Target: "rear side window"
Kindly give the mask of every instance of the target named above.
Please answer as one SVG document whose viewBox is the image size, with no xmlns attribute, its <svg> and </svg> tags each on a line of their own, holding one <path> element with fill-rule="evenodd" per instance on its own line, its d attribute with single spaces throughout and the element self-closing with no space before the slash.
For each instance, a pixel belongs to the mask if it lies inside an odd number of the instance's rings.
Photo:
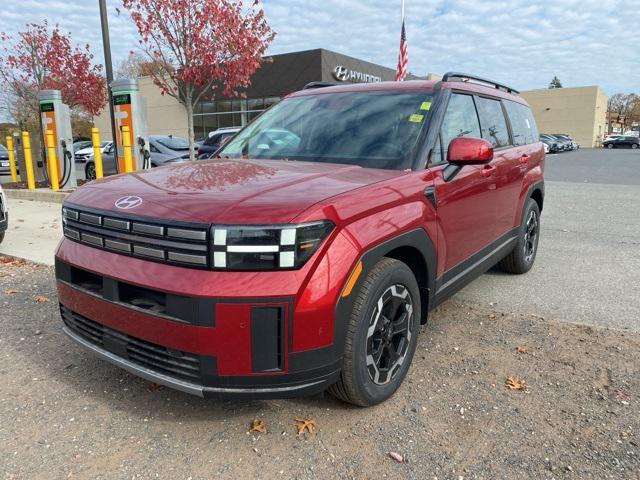
<svg viewBox="0 0 640 480">
<path fill-rule="evenodd" d="M 539 136 L 533 115 L 529 107 L 513 101 L 505 100 L 504 103 L 506 109 L 511 123 L 514 143 L 516 145 L 524 145 L 534 143 L 539 141 Z"/>
<path fill-rule="evenodd" d="M 446 160 L 449 143 L 455 138 L 464 136 L 479 137 L 481 136 L 476 110 L 472 96 L 463 94 L 453 93 L 449 101 L 442 125 L 441 133 L 442 145 L 442 159 Z"/>
<path fill-rule="evenodd" d="M 509 134 L 507 124 L 500 101 L 482 97 L 476 97 L 476 103 L 481 127 L 482 137 L 490 142 L 496 148 L 504 147 L 510 145 Z"/>
</svg>

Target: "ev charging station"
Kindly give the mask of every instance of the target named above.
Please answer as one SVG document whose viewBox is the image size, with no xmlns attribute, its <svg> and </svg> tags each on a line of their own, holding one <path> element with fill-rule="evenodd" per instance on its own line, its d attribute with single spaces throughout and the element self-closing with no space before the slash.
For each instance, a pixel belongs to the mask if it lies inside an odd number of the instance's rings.
<svg viewBox="0 0 640 480">
<path fill-rule="evenodd" d="M 118 154 L 117 167 L 118 172 L 125 172 L 122 127 L 127 126 L 130 132 L 131 142 L 132 166 L 134 171 L 151 168 L 149 144 L 147 131 L 146 100 L 140 94 L 137 79 L 116 79 L 110 85 L 112 94 L 115 124 L 115 142 Z"/>
<path fill-rule="evenodd" d="M 43 143 L 46 147 L 46 131 L 52 130 L 56 151 L 56 159 L 58 164 L 59 180 L 59 184 L 60 188 L 75 188 L 77 184 L 75 163 L 72 145 L 73 141 L 70 112 L 69 107 L 62 102 L 62 96 L 60 90 L 41 90 L 38 95 L 40 106 L 42 131 L 43 135 Z M 49 173 L 50 166 L 48 157 L 44 171 L 47 181 L 49 181 Z"/>
</svg>

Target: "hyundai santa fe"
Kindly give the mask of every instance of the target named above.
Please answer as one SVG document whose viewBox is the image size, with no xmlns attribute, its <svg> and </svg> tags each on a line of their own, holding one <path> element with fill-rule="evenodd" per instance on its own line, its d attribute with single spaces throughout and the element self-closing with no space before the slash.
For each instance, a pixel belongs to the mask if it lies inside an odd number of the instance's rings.
<svg viewBox="0 0 640 480">
<path fill-rule="evenodd" d="M 447 73 L 441 81 L 414 81 L 334 86 L 315 84 L 289 96 L 240 131 L 213 159 L 114 176 L 86 184 L 68 197 L 63 206 L 64 236 L 56 252 L 56 276 L 64 331 L 77 343 L 102 358 L 148 380 L 199 396 L 264 398 L 306 395 L 327 390 L 340 399 L 365 407 L 384 401 L 398 389 L 410 368 L 421 324 L 427 323 L 428 312 L 496 263 L 506 272 L 521 274 L 531 269 L 536 256 L 544 194 L 544 152 L 531 111 L 516 90 L 498 83 L 461 73 Z"/>
</svg>

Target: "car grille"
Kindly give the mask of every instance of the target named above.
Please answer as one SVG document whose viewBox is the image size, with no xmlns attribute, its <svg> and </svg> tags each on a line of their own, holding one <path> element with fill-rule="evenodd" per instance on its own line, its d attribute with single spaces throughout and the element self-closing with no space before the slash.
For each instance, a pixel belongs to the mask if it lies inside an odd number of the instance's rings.
<svg viewBox="0 0 640 480">
<path fill-rule="evenodd" d="M 195 383 L 201 383 L 201 363 L 198 355 L 170 349 L 117 331 L 93 321 L 70 310 L 61 305 L 61 315 L 66 326 L 74 333 L 88 342 L 145 368 L 161 374 Z"/>
<path fill-rule="evenodd" d="M 159 262 L 205 268 L 210 264 L 208 253 L 209 225 L 174 223 L 168 224 L 150 220 L 120 216 L 66 206 L 63 209 L 64 234 L 67 238 L 90 246 Z"/>
</svg>

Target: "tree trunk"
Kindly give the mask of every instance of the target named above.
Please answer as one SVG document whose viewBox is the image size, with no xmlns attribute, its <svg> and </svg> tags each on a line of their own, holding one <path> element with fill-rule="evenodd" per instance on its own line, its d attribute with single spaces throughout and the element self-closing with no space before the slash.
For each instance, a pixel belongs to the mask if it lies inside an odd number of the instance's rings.
<svg viewBox="0 0 640 480">
<path fill-rule="evenodd" d="M 196 160 L 195 151 L 194 123 L 193 120 L 193 93 L 191 89 L 187 89 L 186 93 L 185 104 L 187 115 L 188 132 L 189 152 L 189 160 Z"/>
</svg>

